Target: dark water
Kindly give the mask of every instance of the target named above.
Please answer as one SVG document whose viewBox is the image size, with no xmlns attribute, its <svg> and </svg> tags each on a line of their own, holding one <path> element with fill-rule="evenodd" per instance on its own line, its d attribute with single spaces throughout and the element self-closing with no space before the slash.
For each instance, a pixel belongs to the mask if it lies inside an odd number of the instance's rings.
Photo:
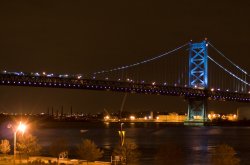
<svg viewBox="0 0 250 165">
<path fill-rule="evenodd" d="M 182 150 L 185 156 L 185 164 L 196 165 L 200 165 L 209 164 L 209 160 L 211 155 L 211 152 L 216 145 L 221 144 L 227 144 L 233 147 L 236 151 L 238 156 L 241 160 L 241 164 L 249 164 L 250 158 L 250 127 L 221 127 L 217 126 L 201 127 L 172 126 L 162 123 L 126 123 L 122 126 L 126 132 L 126 138 L 133 139 L 138 146 L 141 153 L 140 160 L 141 164 L 155 164 L 155 156 L 160 148 L 175 145 L 179 146 Z M 32 133 L 39 138 L 41 144 L 45 149 L 55 138 L 62 137 L 68 140 L 73 148 L 77 146 L 83 138 L 88 138 L 92 140 L 105 151 L 105 155 L 103 159 L 104 160 L 110 161 L 110 156 L 114 147 L 119 143 L 118 131 L 119 127 L 119 123 L 111 123 L 107 124 L 103 123 L 68 122 L 67 122 L 56 122 L 52 123 L 46 123 L 41 127 L 38 128 Z M 88 130 L 83 133 L 79 130 Z"/>
</svg>

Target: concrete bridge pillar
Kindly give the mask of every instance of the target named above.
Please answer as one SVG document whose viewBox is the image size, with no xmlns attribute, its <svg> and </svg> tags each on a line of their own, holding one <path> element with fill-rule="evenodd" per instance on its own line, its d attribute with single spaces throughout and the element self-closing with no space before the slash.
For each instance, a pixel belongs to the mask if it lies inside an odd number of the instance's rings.
<svg viewBox="0 0 250 165">
<path fill-rule="evenodd" d="M 189 97 L 191 98 L 187 98 L 188 104 L 188 109 L 187 122 L 186 120 L 185 125 L 204 125 L 204 121 L 205 123 L 207 120 L 207 98 L 199 97 Z"/>
</svg>

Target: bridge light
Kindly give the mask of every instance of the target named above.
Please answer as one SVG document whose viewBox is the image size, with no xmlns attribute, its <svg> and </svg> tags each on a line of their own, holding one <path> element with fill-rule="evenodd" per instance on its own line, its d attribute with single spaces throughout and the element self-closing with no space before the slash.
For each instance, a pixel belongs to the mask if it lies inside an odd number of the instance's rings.
<svg viewBox="0 0 250 165">
<path fill-rule="evenodd" d="M 211 88 L 212 93 L 214 90 L 214 88 Z"/>
<path fill-rule="evenodd" d="M 228 92 L 229 92 L 229 89 L 225 90 Z"/>
<path fill-rule="evenodd" d="M 42 72 L 43 75 L 46 75 L 46 72 Z"/>
<path fill-rule="evenodd" d="M 156 83 L 157 82 L 152 82 L 152 85 L 155 85 Z"/>
<path fill-rule="evenodd" d="M 220 91 L 220 88 L 216 89 L 219 91 Z"/>
<path fill-rule="evenodd" d="M 48 74 L 45 76 L 49 77 L 53 77 L 54 76 L 53 73 L 49 73 L 51 74 Z"/>
<path fill-rule="evenodd" d="M 34 75 L 36 76 L 40 76 L 40 75 L 37 71 Z"/>
</svg>

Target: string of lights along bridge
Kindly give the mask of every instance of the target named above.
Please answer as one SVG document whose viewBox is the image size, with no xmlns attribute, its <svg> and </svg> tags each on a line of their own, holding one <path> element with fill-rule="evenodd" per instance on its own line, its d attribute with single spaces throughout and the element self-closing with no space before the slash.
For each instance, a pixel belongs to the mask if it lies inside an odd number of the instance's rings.
<svg viewBox="0 0 250 165">
<path fill-rule="evenodd" d="M 207 100 L 229 101 L 233 101 L 250 103 L 250 76 L 248 72 L 232 61 L 210 42 L 206 40 L 198 43 L 189 42 L 160 55 L 130 64 L 96 72 L 89 74 L 80 74 L 70 75 L 66 74 L 40 73 L 34 72 L 30 73 L 22 72 L 18 72 L 2 71 L 0 75 L 0 85 L 13 86 L 48 87 L 59 88 L 84 89 L 106 91 L 112 91 L 129 93 L 150 94 L 176 96 L 183 96 L 188 102 L 188 122 L 204 122 L 208 119 L 206 118 Z"/>
</svg>

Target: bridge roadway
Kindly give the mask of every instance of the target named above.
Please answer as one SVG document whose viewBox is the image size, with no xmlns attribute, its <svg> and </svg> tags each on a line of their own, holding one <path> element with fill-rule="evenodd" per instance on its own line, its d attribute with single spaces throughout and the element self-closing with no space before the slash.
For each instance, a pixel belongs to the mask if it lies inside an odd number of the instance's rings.
<svg viewBox="0 0 250 165">
<path fill-rule="evenodd" d="M 7 86 L 20 86 L 35 87 L 56 88 L 79 89 L 89 90 L 108 91 L 123 92 L 143 94 L 165 95 L 170 96 L 182 96 L 186 98 L 195 98 L 199 97 L 204 98 L 208 98 L 208 100 L 229 101 L 243 102 L 250 103 L 250 93 L 243 93 L 229 92 L 216 90 L 212 91 L 207 89 L 202 89 L 185 87 L 175 86 L 156 85 L 148 84 L 139 84 L 135 83 L 105 80 L 87 79 L 67 78 L 54 77 L 24 75 L 18 76 L 19 75 L 0 74 L 0 85 Z"/>
</svg>

